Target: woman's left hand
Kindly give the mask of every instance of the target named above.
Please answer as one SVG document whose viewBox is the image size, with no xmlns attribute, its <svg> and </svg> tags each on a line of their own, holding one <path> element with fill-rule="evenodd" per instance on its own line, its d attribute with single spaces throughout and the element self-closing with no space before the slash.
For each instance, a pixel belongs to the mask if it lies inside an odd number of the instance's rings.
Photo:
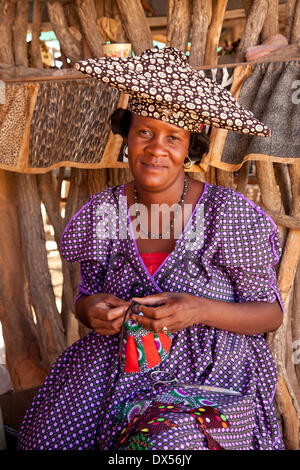
<svg viewBox="0 0 300 470">
<path fill-rule="evenodd" d="M 166 327 L 168 332 L 173 333 L 198 323 L 200 323 L 199 316 L 200 318 L 201 300 L 202 298 L 183 293 L 164 292 L 159 294 L 149 295 L 141 298 L 135 297 L 131 299 L 139 303 L 138 310 L 143 313 L 144 316 L 132 313 L 131 318 L 146 329 L 156 332 L 162 332 L 163 328 Z"/>
</svg>

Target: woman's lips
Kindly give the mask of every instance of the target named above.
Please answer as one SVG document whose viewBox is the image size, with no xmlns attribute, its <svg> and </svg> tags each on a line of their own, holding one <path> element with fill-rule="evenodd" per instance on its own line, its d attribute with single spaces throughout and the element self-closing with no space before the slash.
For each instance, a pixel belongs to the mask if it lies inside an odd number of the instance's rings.
<svg viewBox="0 0 300 470">
<path fill-rule="evenodd" d="M 166 168 L 168 168 L 164 165 L 154 163 L 146 162 L 142 162 L 142 165 L 148 168 L 148 169 L 159 170 Z"/>
</svg>

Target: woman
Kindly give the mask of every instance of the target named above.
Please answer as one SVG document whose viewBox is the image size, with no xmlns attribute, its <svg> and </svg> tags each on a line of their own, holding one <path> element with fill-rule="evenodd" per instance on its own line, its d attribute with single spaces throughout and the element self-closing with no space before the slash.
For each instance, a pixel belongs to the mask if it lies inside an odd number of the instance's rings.
<svg viewBox="0 0 300 470">
<path fill-rule="evenodd" d="M 264 332 L 277 330 L 282 320 L 281 302 L 273 266 L 281 256 L 278 232 L 273 222 L 261 209 L 233 190 L 201 183 L 185 176 L 183 165 L 202 123 L 209 123 L 241 132 L 268 135 L 268 129 L 233 102 L 226 92 L 192 71 L 190 77 L 183 53 L 167 47 L 162 53 L 151 49 L 132 61 L 96 59 L 80 62 L 83 70 L 113 86 L 128 86 L 131 93 L 128 111 L 117 111 L 113 117 L 113 130 L 123 136 L 128 147 L 128 160 L 134 178 L 132 182 L 97 193 L 69 222 L 62 239 L 61 252 L 67 260 L 80 263 L 82 280 L 76 305 L 76 315 L 94 331 L 70 347 L 58 360 L 27 413 L 20 432 L 19 449 L 283 449 L 282 442 L 272 402 L 276 384 L 276 368 L 263 336 Z M 201 95 L 201 120 L 197 106 L 191 109 L 198 98 L 187 92 L 192 90 Z M 166 217 L 154 217 L 157 206 L 162 204 Z M 172 69 L 172 78 L 165 82 L 168 69 Z M 166 95 L 162 96 L 159 86 L 165 88 Z M 174 213 L 167 210 L 175 204 Z"/>
</svg>

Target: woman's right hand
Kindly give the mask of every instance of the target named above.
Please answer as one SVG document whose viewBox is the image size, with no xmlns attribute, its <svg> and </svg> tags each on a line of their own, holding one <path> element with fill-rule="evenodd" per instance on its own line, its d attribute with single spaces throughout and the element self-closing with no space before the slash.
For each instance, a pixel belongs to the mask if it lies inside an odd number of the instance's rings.
<svg viewBox="0 0 300 470">
<path fill-rule="evenodd" d="M 129 301 L 125 301 L 113 295 L 113 294 L 100 293 L 87 296 L 81 296 L 75 304 L 75 310 L 77 318 L 87 327 L 95 331 L 101 335 L 113 335 L 120 332 L 124 316 L 125 313 L 131 302 Z"/>
</svg>

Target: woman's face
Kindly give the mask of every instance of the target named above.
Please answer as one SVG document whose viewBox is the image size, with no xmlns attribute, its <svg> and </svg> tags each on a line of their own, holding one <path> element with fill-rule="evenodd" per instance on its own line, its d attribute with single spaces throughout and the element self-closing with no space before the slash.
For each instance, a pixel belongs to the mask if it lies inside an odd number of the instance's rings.
<svg viewBox="0 0 300 470">
<path fill-rule="evenodd" d="M 190 138 L 190 132 L 181 128 L 159 120 L 132 114 L 131 124 L 127 139 L 129 164 L 134 177 L 138 184 L 146 189 L 159 190 L 165 189 L 176 181 L 183 174 L 183 163 L 188 153 Z"/>
</svg>

